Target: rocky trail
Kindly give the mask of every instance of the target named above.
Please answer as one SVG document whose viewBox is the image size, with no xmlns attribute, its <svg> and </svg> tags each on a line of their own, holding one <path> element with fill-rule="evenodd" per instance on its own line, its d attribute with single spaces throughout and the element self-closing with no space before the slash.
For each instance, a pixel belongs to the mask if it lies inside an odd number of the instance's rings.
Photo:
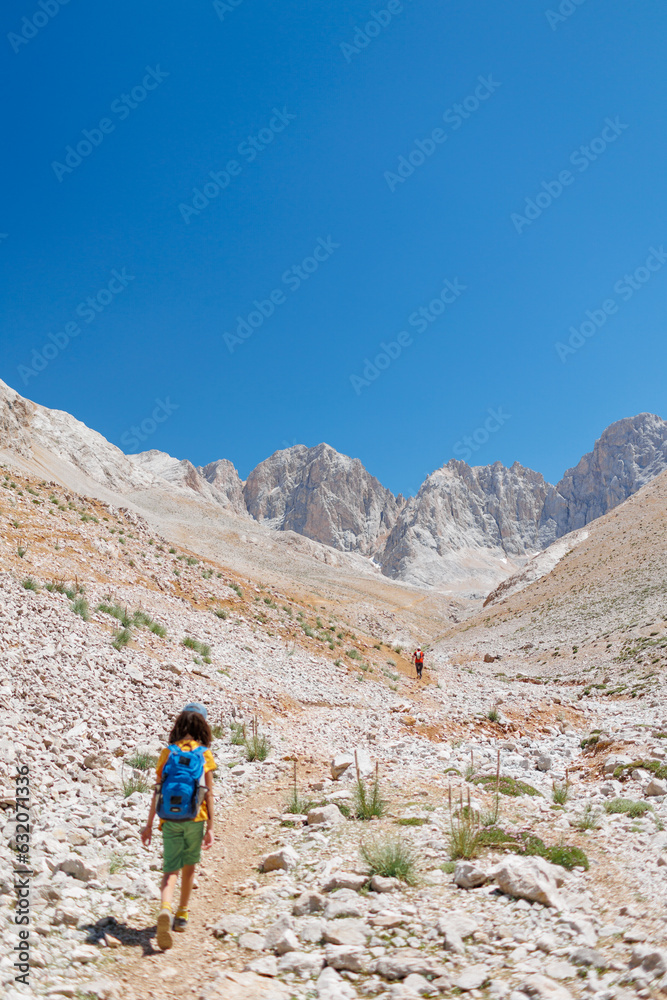
<svg viewBox="0 0 667 1000">
<path fill-rule="evenodd" d="M 593 591 L 581 592 L 582 579 L 603 590 L 604 549 L 582 548 L 568 604 L 542 633 L 531 588 L 458 624 L 408 633 L 404 644 L 428 641 L 426 683 L 419 685 L 396 637 L 395 613 L 369 601 L 359 608 L 295 588 L 280 590 L 200 556 L 152 531 L 136 514 L 26 475 L 5 472 L 0 480 L 0 705 L 2 711 L 0 833 L 7 848 L 0 862 L 0 980 L 6 995 L 111 1000 L 172 996 L 225 1000 L 242 997 L 293 1000 L 470 995 L 474 998 L 630 1000 L 667 993 L 667 700 L 660 668 L 667 648 L 667 623 L 656 582 L 644 601 L 632 591 L 632 621 L 615 598 L 603 635 L 586 617 Z M 217 840 L 198 872 L 189 928 L 164 955 L 156 949 L 154 932 L 162 848 L 157 830 L 149 851 L 138 840 L 149 806 L 152 767 L 175 715 L 187 700 L 204 701 L 215 731 Z M 30 987 L 16 982 L 11 951 L 17 943 L 15 873 L 21 871 L 14 774 L 27 765 L 30 777 Z M 625 505 L 606 518 L 600 544 L 613 547 L 613 525 L 633 538 Z M 382 803 L 374 811 L 360 803 L 356 766 L 368 801 L 376 786 Z M 297 801 L 288 812 L 296 766 Z M 566 626 L 572 651 L 558 640 Z M 646 537 L 658 545 L 655 520 Z"/>
</svg>

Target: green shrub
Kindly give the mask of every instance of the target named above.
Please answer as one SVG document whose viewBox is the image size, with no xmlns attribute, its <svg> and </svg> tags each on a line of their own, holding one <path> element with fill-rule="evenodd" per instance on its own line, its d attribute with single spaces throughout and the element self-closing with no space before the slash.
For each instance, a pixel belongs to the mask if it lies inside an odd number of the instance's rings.
<svg viewBox="0 0 667 1000">
<path fill-rule="evenodd" d="M 38 585 L 34 579 L 29 577 L 22 580 L 22 585 L 24 589 L 32 591 L 36 593 L 39 591 Z"/>
<path fill-rule="evenodd" d="M 129 628 L 123 628 L 115 633 L 112 642 L 112 646 L 118 651 L 127 646 L 131 639 L 131 632 Z"/>
<path fill-rule="evenodd" d="M 243 746 L 245 743 L 245 735 L 243 723 L 230 722 L 230 729 L 231 733 L 230 738 L 231 745 Z"/>
<path fill-rule="evenodd" d="M 125 761 L 129 767 L 139 770 L 149 770 L 155 767 L 157 763 L 157 758 L 148 753 L 136 751 Z"/>
<path fill-rule="evenodd" d="M 466 808 L 459 810 L 457 817 L 450 817 L 449 853 L 452 860 L 463 859 L 469 860 L 477 856 L 480 846 L 480 837 L 479 818 L 473 810 Z"/>
<path fill-rule="evenodd" d="M 317 804 L 312 800 L 301 796 L 296 786 L 293 786 L 288 797 L 285 801 L 283 807 L 283 812 L 295 815 L 305 815 Z"/>
<path fill-rule="evenodd" d="M 255 733 L 245 740 L 246 757 L 248 761 L 263 761 L 267 758 L 270 751 L 270 742 L 266 736 Z"/>
<path fill-rule="evenodd" d="M 355 811 L 356 818 L 364 821 L 385 816 L 387 805 L 382 796 L 377 769 L 372 781 L 366 782 L 359 776 L 356 782 L 354 791 Z"/>
<path fill-rule="evenodd" d="M 148 792 L 151 786 L 147 778 L 143 775 L 133 775 L 128 779 L 123 779 L 123 794 L 125 798 L 137 791 L 143 793 Z"/>
<path fill-rule="evenodd" d="M 515 797 L 527 794 L 531 796 L 540 796 L 541 794 L 537 789 L 526 783 L 508 776 L 501 775 L 498 784 L 498 791 L 502 794 Z M 485 775 L 472 778 L 472 782 L 478 785 L 495 787 L 497 779 L 495 775 Z"/>
<path fill-rule="evenodd" d="M 151 621 L 148 626 L 149 630 L 154 634 L 158 636 L 163 638 L 167 636 L 167 631 L 166 627 L 155 621 Z"/>
<path fill-rule="evenodd" d="M 88 621 L 90 617 L 90 611 L 88 602 L 83 596 L 77 596 L 72 603 L 72 611 L 76 614 L 82 617 L 83 621 Z"/>
<path fill-rule="evenodd" d="M 569 795 L 569 784 L 567 781 L 563 783 L 558 783 L 554 782 L 552 792 L 552 799 L 555 804 L 563 805 L 567 802 Z"/>
<path fill-rule="evenodd" d="M 17 554 L 19 558 L 23 559 L 28 549 L 27 544 L 26 546 L 20 545 L 17 548 Z"/>
<path fill-rule="evenodd" d="M 242 588 L 236 583 L 230 583 L 229 586 L 237 595 L 239 598 L 243 598 Z"/>
<path fill-rule="evenodd" d="M 362 657 L 359 651 L 355 648 L 352 648 L 347 651 L 346 655 L 351 659 L 356 660 L 361 660 Z"/>
<path fill-rule="evenodd" d="M 128 612 L 127 608 L 120 605 L 117 602 L 113 604 L 102 603 L 98 604 L 95 610 L 109 615 L 115 618 L 120 622 L 124 629 L 128 629 L 134 622 L 134 618 Z"/>
<path fill-rule="evenodd" d="M 198 653 L 205 658 L 210 657 L 211 651 L 209 645 L 193 638 L 188 636 L 186 636 L 182 641 L 182 645 Z M 210 663 L 210 660 L 205 661 Z"/>
<path fill-rule="evenodd" d="M 426 824 L 429 822 L 427 818 L 421 817 L 402 817 L 394 821 L 397 825 L 406 826 L 421 826 Z"/>
<path fill-rule="evenodd" d="M 667 765 L 663 764 L 656 760 L 637 760 L 627 765 L 620 765 L 613 771 L 613 777 L 622 780 L 635 769 L 643 769 L 652 772 L 657 778 L 662 779 L 667 778 Z"/>
<path fill-rule="evenodd" d="M 617 798 L 604 802 L 604 810 L 609 814 L 626 814 L 632 818 L 637 818 L 652 810 L 653 807 L 648 803 L 641 801 L 637 801 L 621 798 Z"/>
<path fill-rule="evenodd" d="M 228 618 L 229 614 L 227 610 L 220 608 L 216 608 L 214 613 L 217 617 L 224 620 Z"/>
<path fill-rule="evenodd" d="M 416 873 L 416 858 L 410 845 L 401 838 L 384 838 L 367 843 L 363 843 L 360 847 L 360 854 L 367 867 L 367 873 L 369 878 L 375 875 L 396 878 L 409 885 L 415 885 L 417 880 Z"/>
<path fill-rule="evenodd" d="M 583 832 L 590 830 L 598 829 L 600 825 L 597 815 L 594 813 L 590 804 L 587 804 L 580 818 L 573 822 L 573 826 L 577 829 Z"/>
<path fill-rule="evenodd" d="M 499 711 L 493 706 L 487 713 L 487 718 L 490 722 L 494 723 L 498 723 L 500 719 Z"/>
</svg>

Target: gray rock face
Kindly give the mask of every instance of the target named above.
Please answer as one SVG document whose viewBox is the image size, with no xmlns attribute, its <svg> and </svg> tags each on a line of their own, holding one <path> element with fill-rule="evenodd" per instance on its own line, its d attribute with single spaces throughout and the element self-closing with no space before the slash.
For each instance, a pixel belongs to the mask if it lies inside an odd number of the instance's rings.
<svg viewBox="0 0 667 1000">
<path fill-rule="evenodd" d="M 195 468 L 191 461 L 177 459 L 164 452 L 154 449 L 131 456 L 132 460 L 148 472 L 175 487 L 192 491 L 204 499 L 243 515 L 247 514 L 243 497 L 243 485 L 233 464 L 226 459 L 213 462 L 204 467 Z"/>
<path fill-rule="evenodd" d="M 197 471 L 210 485 L 211 489 L 218 501 L 223 506 L 229 505 L 235 512 L 243 514 L 247 513 L 243 493 L 243 484 L 234 465 L 228 459 L 222 459 L 210 463 L 203 467 L 198 467 Z"/>
<path fill-rule="evenodd" d="M 556 490 L 539 474 L 516 463 L 509 469 L 497 462 L 490 466 L 472 468 L 464 462 L 453 460 L 427 478 L 416 496 L 406 503 L 378 559 L 385 575 L 421 585 L 431 585 L 460 579 L 464 576 L 478 576 L 486 582 L 495 569 L 498 579 L 508 572 L 501 570 L 500 563 L 505 556 L 524 556 L 542 547 L 549 539 L 540 532 L 540 521 L 545 502 Z M 489 549 L 495 554 L 489 558 Z"/>
<path fill-rule="evenodd" d="M 256 467 L 250 474 L 244 488 L 246 506 L 252 516 L 278 530 L 292 530 L 307 537 L 345 551 L 357 551 L 365 555 L 373 554 L 386 537 L 393 526 L 402 503 L 365 470 L 360 461 L 340 454 L 325 443 L 312 448 L 300 445 L 279 451 Z"/>
<path fill-rule="evenodd" d="M 574 468 L 568 470 L 556 487 L 559 499 L 553 510 L 546 506 L 542 521 L 545 528 L 550 515 L 556 521 L 559 536 L 583 526 L 617 506 L 667 468 L 667 423 L 655 414 L 643 413 L 636 416 L 620 420 L 610 425 L 596 442 L 593 451 L 586 454 Z"/>
</svg>

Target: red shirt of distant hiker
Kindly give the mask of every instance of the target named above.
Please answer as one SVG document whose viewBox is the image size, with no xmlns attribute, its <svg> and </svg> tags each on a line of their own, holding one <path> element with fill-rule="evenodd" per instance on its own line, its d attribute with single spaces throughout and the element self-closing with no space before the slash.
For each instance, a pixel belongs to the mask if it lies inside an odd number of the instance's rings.
<svg viewBox="0 0 667 1000">
<path fill-rule="evenodd" d="M 424 653 L 419 645 L 412 655 L 412 658 L 415 665 L 418 677 L 421 678 L 423 669 L 424 661 Z"/>
</svg>

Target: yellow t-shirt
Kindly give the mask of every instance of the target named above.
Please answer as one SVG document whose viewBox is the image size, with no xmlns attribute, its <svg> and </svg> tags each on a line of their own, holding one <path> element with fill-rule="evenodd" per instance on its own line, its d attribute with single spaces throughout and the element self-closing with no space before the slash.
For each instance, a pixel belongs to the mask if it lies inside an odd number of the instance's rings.
<svg viewBox="0 0 667 1000">
<path fill-rule="evenodd" d="M 207 748 L 204 752 L 204 774 L 217 769 L 217 765 L 211 751 Z M 169 756 L 169 748 L 164 748 L 161 752 L 156 765 L 157 780 L 160 781 L 162 770 Z M 193 739 L 186 738 L 177 742 L 176 746 L 185 751 L 191 751 L 202 745 Z M 195 822 L 208 821 L 208 811 L 205 797 L 202 802 L 198 813 L 194 820 Z M 163 820 L 160 820 L 160 829 L 162 826 Z"/>
</svg>

